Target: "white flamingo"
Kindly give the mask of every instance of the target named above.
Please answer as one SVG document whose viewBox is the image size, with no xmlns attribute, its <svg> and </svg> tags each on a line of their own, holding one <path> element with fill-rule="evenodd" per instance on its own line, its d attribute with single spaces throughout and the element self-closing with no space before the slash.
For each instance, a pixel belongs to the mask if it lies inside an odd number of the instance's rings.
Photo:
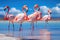
<svg viewBox="0 0 60 40">
<path fill-rule="evenodd" d="M 19 22 L 20 24 L 19 32 L 20 31 L 22 30 L 22 22 L 25 22 L 23 21 L 28 20 L 28 17 L 26 13 L 28 12 L 28 8 L 27 5 L 24 5 L 22 11 L 23 9 L 23 13 L 19 14 L 14 18 L 13 22 Z"/>
<path fill-rule="evenodd" d="M 10 30 L 10 21 L 13 20 L 14 17 L 14 15 L 11 14 L 8 14 L 10 10 L 9 6 L 5 6 L 4 11 L 6 11 L 6 9 L 8 9 L 5 16 L 4 16 L 4 20 L 8 20 L 9 21 L 9 25 L 8 25 L 8 31 Z M 13 24 L 13 28 L 14 28 L 14 24 L 12 23 Z M 14 30 L 14 29 L 13 30 Z"/>
</svg>

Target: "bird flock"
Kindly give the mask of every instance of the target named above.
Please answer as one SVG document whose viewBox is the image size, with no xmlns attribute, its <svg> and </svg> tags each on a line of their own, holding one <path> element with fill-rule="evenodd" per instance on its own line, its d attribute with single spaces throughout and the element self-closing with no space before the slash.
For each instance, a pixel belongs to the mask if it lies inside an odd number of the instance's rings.
<svg viewBox="0 0 60 40">
<path fill-rule="evenodd" d="M 4 11 L 8 10 L 5 15 L 4 20 L 8 20 L 9 21 L 8 30 L 10 29 L 10 21 L 13 25 L 13 30 L 15 30 L 14 27 L 14 22 L 19 22 L 20 24 L 19 31 L 22 31 L 23 27 L 22 29 L 22 24 L 24 21 L 31 22 L 32 28 L 31 29 L 33 32 L 34 28 L 34 22 L 38 23 L 36 22 L 39 21 L 45 21 L 47 23 L 50 19 L 51 21 L 51 10 L 49 8 L 48 11 L 47 15 L 43 16 L 42 15 L 42 14 L 38 5 L 39 4 L 35 4 L 34 7 L 34 12 L 32 14 L 28 15 L 27 14 L 28 10 L 28 6 L 26 5 L 25 4 L 22 8 L 23 13 L 21 13 L 15 16 L 13 14 L 9 14 L 10 8 L 9 6 L 5 6 Z"/>
</svg>

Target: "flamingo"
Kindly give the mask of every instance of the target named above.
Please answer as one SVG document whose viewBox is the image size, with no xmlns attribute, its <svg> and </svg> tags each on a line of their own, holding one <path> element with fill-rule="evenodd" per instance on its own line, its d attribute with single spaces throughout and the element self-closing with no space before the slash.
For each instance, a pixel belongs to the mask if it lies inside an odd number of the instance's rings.
<svg viewBox="0 0 60 40">
<path fill-rule="evenodd" d="M 37 15 L 36 20 L 36 28 L 37 26 L 37 21 L 38 21 L 42 18 L 42 14 L 41 11 L 39 15 Z M 34 9 L 35 13 L 36 11 L 40 11 L 40 9 L 37 3 L 35 6 L 34 4 Z"/>
<path fill-rule="evenodd" d="M 52 10 L 48 9 L 48 15 L 43 16 L 41 19 L 41 21 L 45 21 L 46 23 L 47 24 L 50 19 L 51 21 L 51 11 Z M 47 25 L 46 24 L 46 26 L 47 26 Z"/>
<path fill-rule="evenodd" d="M 46 27 L 44 27 L 45 29 L 44 30 L 40 30 L 41 40 L 43 40 L 45 37 L 45 40 L 50 40 L 50 35 L 51 33 L 47 30 L 46 29 L 47 25 L 49 20 L 51 20 L 51 11 L 52 10 L 48 9 L 48 15 L 43 16 L 40 20 L 41 21 L 45 21 L 46 25 L 45 23 Z M 48 35 L 48 36 L 47 37 L 47 35 Z"/>
<path fill-rule="evenodd" d="M 26 20 L 28 20 L 28 17 L 26 13 L 28 12 L 28 8 L 27 5 L 24 5 L 22 9 L 23 11 L 23 13 L 19 14 L 14 18 L 13 22 L 19 22 L 20 24 L 20 26 L 19 31 L 23 30 L 22 29 L 22 23 Z"/>
<path fill-rule="evenodd" d="M 38 4 L 35 4 L 34 6 L 34 10 L 35 12 L 27 17 L 30 19 L 27 21 L 31 22 L 32 26 L 32 31 L 34 31 L 34 22 L 40 19 L 41 19 L 41 11 L 40 13 Z"/>
<path fill-rule="evenodd" d="M 9 14 L 8 14 L 10 10 L 9 6 L 5 6 L 4 11 L 8 10 L 7 11 L 5 17 L 4 15 L 4 20 L 8 20 L 9 21 L 8 30 L 9 32 L 10 28 L 10 21 L 13 20 L 14 16 L 15 15 Z M 12 21 L 13 27 L 14 28 L 14 25 Z M 13 30 L 14 30 L 15 29 L 13 29 Z"/>
</svg>

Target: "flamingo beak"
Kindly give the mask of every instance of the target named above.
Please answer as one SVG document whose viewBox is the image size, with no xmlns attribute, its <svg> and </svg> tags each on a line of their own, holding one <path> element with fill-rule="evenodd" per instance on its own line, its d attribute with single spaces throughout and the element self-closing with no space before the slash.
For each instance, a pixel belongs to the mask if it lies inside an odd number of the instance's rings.
<svg viewBox="0 0 60 40">
<path fill-rule="evenodd" d="M 28 11 L 28 7 L 26 7 L 26 14 Z"/>
<path fill-rule="evenodd" d="M 40 11 L 40 8 L 37 10 Z"/>
<path fill-rule="evenodd" d="M 51 11 L 50 14 L 52 14 Z"/>
<path fill-rule="evenodd" d="M 28 11 L 29 10 L 26 10 L 26 14 Z"/>
<path fill-rule="evenodd" d="M 6 9 L 7 8 L 4 8 L 4 12 Z"/>
</svg>

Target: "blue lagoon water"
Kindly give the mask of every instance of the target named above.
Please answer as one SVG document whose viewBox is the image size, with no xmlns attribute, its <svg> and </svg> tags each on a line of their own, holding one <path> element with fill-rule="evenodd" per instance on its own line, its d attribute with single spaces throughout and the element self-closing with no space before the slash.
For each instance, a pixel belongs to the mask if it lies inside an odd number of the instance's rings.
<svg viewBox="0 0 60 40">
<path fill-rule="evenodd" d="M 39 36 L 40 34 L 40 30 L 44 29 L 45 28 L 51 33 L 50 37 L 51 35 L 51 40 L 60 40 L 60 21 L 49 21 L 47 25 L 46 22 L 40 21 L 39 20 L 37 23 L 35 21 L 34 25 L 34 30 L 33 35 L 35 36 Z M 23 25 L 22 26 L 23 30 L 19 33 L 19 29 L 20 25 L 19 23 L 14 23 L 14 27 L 15 31 L 14 29 L 14 35 L 15 37 L 20 36 L 30 36 L 32 29 L 31 31 L 32 25 L 31 27 L 31 22 L 25 22 L 21 24 Z M 9 22 L 7 21 L 0 21 L 0 33 L 5 34 L 9 33 L 8 32 L 8 28 Z M 11 22 L 10 25 L 10 32 L 9 30 L 10 34 L 13 33 L 13 26 Z M 19 34 L 20 34 L 20 35 L 19 36 Z"/>
</svg>

